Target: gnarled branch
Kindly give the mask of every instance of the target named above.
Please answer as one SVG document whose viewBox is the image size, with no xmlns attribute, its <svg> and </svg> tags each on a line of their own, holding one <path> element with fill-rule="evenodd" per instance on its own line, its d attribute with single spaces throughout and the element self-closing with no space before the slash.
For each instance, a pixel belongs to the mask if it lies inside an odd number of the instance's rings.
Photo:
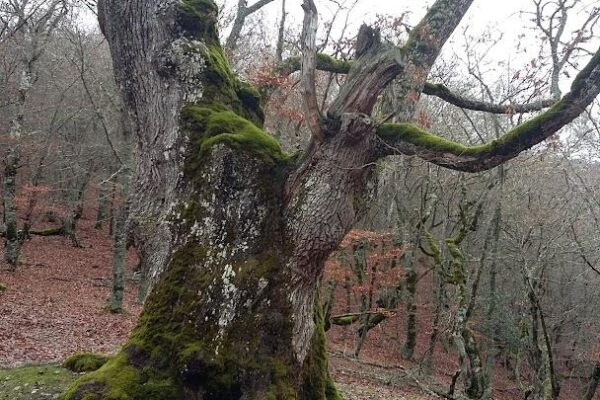
<svg viewBox="0 0 600 400">
<path fill-rule="evenodd" d="M 438 56 L 443 46 L 471 5 L 473 0 L 437 0 L 417 26 L 411 31 L 408 41 L 401 49 L 395 46 L 380 43 L 378 32 L 365 26 L 361 27 L 359 38 L 362 42 L 357 44 L 357 59 L 348 74 L 346 82 L 341 88 L 339 96 L 333 103 L 328 113 L 331 117 L 338 117 L 346 112 L 370 114 L 378 98 L 386 87 L 404 70 L 410 71 L 404 78 L 405 92 L 415 91 L 420 93 L 431 68 Z M 409 100 L 413 96 L 404 96 Z"/>
<path fill-rule="evenodd" d="M 340 92 L 328 111 L 328 115 L 334 118 L 338 118 L 345 113 L 355 113 L 370 114 L 380 94 L 390 82 L 404 70 L 400 49 L 393 45 L 381 43 L 379 31 L 364 25 L 359 30 L 356 48 L 356 59 L 352 64 L 345 82 L 340 89 Z"/>
<path fill-rule="evenodd" d="M 523 151 L 529 149 L 554 134 L 561 128 L 572 121 L 589 106 L 600 92 L 600 48 L 582 71 L 577 75 L 572 84 L 570 92 L 545 112 L 517 126 L 496 140 L 486 144 L 477 146 L 466 146 L 433 134 L 410 123 L 394 124 L 385 124 L 378 127 L 377 135 L 384 140 L 384 144 L 380 144 L 377 156 L 381 156 L 396 153 L 415 155 L 432 163 L 452 169 L 470 172 L 476 172 L 490 169 L 506 161 L 515 157 Z"/>
<path fill-rule="evenodd" d="M 423 93 L 428 95 L 435 96 L 449 103 L 461 108 L 477 111 L 481 111 L 496 114 L 510 114 L 525 113 L 542 110 L 553 105 L 557 101 L 554 99 L 544 99 L 525 104 L 507 104 L 503 105 L 482 101 L 474 100 L 456 93 L 452 92 L 449 88 L 442 84 L 434 84 L 426 82 L 423 89 Z"/>
</svg>

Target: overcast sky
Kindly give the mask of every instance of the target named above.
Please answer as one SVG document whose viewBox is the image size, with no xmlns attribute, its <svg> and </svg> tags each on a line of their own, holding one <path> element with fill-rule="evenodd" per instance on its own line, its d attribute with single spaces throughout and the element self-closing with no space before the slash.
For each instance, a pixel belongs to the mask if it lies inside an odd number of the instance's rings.
<svg viewBox="0 0 600 400">
<path fill-rule="evenodd" d="M 503 61 L 508 62 L 516 69 L 529 62 L 538 55 L 540 43 L 535 37 L 536 33 L 533 29 L 532 13 L 535 9 L 532 0 L 475 0 L 467 14 L 444 49 L 444 55 L 448 57 L 457 54 L 464 59 L 464 40 L 463 29 L 467 29 L 467 34 L 476 40 L 486 32 L 490 32 L 494 38 L 502 37 L 500 41 L 485 58 L 491 63 Z M 409 11 L 408 23 L 413 26 L 421 19 L 434 0 L 359 0 L 358 4 L 353 10 L 349 19 L 350 25 L 347 30 L 348 36 L 354 35 L 362 23 L 374 22 L 377 14 L 383 14 L 399 16 L 405 11 Z M 569 25 L 563 37 L 567 38 L 570 32 L 578 28 L 586 16 L 585 10 L 589 10 L 598 5 L 598 0 L 582 0 L 580 6 L 569 13 Z M 265 7 L 260 17 L 262 22 L 272 30 L 273 34 L 276 30 L 281 13 L 281 0 L 276 0 Z M 288 24 L 292 26 L 301 26 L 303 14 L 301 6 L 303 0 L 287 0 Z M 321 22 L 330 20 L 337 7 L 335 3 L 344 2 L 343 0 L 315 0 L 320 14 Z M 224 0 L 226 9 L 234 10 L 237 0 Z M 600 43 L 600 37 L 586 47 L 595 51 Z M 338 25 L 334 30 L 339 32 L 345 18 L 338 16 Z M 565 78 L 562 82 L 563 90 L 568 88 L 570 79 Z M 517 41 L 522 44 L 517 52 Z M 249 5 L 257 0 L 248 0 Z M 353 0 L 345 0 L 349 5 Z"/>
<path fill-rule="evenodd" d="M 467 14 L 444 49 L 443 55 L 447 57 L 457 54 L 463 59 L 464 47 L 463 29 L 467 28 L 467 34 L 476 39 L 480 37 L 486 32 L 490 32 L 494 38 L 502 37 L 500 41 L 485 58 L 491 63 L 503 61 L 510 62 L 513 68 L 518 69 L 537 55 L 539 51 L 539 41 L 535 40 L 531 12 L 535 10 L 532 0 L 475 0 Z M 353 36 L 363 22 L 370 23 L 374 21 L 377 14 L 383 14 L 399 16 L 406 11 L 410 11 L 407 22 L 413 26 L 420 20 L 434 0 L 360 0 L 350 15 L 347 36 Z M 260 11 L 261 23 L 275 35 L 281 14 L 281 0 L 275 0 Z M 599 0 L 581 0 L 580 8 L 569 13 L 569 25 L 565 37 L 579 26 L 586 15 L 585 11 L 598 6 Z M 296 26 L 300 30 L 303 14 L 301 6 L 303 0 L 287 0 L 288 26 Z M 331 20 L 333 13 L 337 7 L 336 2 L 349 4 L 354 0 L 315 0 L 320 14 L 321 22 Z M 225 10 L 234 10 L 238 0 L 215 0 L 224 6 Z M 587 45 L 588 50 L 595 51 L 600 44 L 600 36 L 594 42 Z M 345 13 L 339 20 L 333 31 L 338 33 L 345 18 Z M 90 23 L 95 24 L 94 18 L 88 15 L 85 19 Z M 520 41 L 523 45 L 518 52 L 515 44 Z M 569 79 L 564 79 L 564 86 L 568 87 Z M 258 0 L 248 0 L 249 5 Z"/>
</svg>

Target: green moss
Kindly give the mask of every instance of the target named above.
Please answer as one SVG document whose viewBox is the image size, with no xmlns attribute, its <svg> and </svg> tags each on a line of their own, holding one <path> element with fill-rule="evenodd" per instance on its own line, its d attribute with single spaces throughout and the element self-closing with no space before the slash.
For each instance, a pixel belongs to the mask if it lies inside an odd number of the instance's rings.
<svg viewBox="0 0 600 400">
<path fill-rule="evenodd" d="M 263 127 L 262 126 L 262 121 L 264 121 L 265 115 L 262 107 L 263 105 L 264 99 L 259 91 L 250 84 L 243 81 L 238 82 L 237 94 L 244 107 L 247 111 L 252 116 L 251 121 L 259 121 L 259 126 Z"/>
<path fill-rule="evenodd" d="M 326 54 L 322 53 L 317 53 L 317 69 L 323 70 L 331 72 L 342 73 L 348 73 L 352 65 L 352 61 L 338 60 Z"/>
<path fill-rule="evenodd" d="M 190 105 L 198 105 L 231 110 L 242 117 L 248 119 L 258 126 L 262 126 L 265 117 L 261 102 L 261 95 L 251 84 L 240 80 L 232 70 L 226 57 L 218 42 L 212 43 L 204 41 L 194 41 L 181 44 L 180 49 L 182 56 L 194 59 L 198 53 L 204 61 L 204 67 L 202 71 L 202 97 L 197 102 Z"/>
<path fill-rule="evenodd" d="M 214 43 L 218 43 L 218 31 L 217 27 L 218 7 L 212 0 L 180 0 L 180 8 L 181 12 L 178 16 L 178 25 L 189 35 L 195 36 L 202 40 Z"/>
<path fill-rule="evenodd" d="M 0 369 L 0 399 L 21 400 L 38 400 L 47 399 L 59 394 L 78 377 L 78 375 L 55 364 L 47 365 L 32 365 L 9 369 Z"/>
<path fill-rule="evenodd" d="M 471 154 L 480 151 L 480 146 L 468 147 L 439 136 L 434 135 L 423 129 L 411 123 L 402 123 L 398 124 L 382 124 L 377 131 L 378 136 L 386 140 L 394 140 L 407 142 L 415 145 L 421 147 L 435 151 L 441 151 L 453 154 Z"/>
<path fill-rule="evenodd" d="M 318 297 L 315 301 L 314 313 L 315 333 L 313 337 L 312 350 L 305 361 L 302 372 L 302 377 L 303 385 L 301 389 L 301 399 L 306 400 L 318 399 L 329 400 L 342 400 L 329 373 L 327 350 L 326 352 L 325 324 L 323 310 Z"/>
<path fill-rule="evenodd" d="M 5 285 L 1 283 L 0 284 L 0 294 L 8 290 L 8 287 Z"/>
<path fill-rule="evenodd" d="M 235 148 L 249 152 L 263 160 L 272 164 L 286 163 L 290 158 L 281 148 L 277 140 L 249 121 L 232 112 L 219 107 L 213 109 L 199 106 L 189 105 L 182 110 L 182 116 L 184 123 L 200 151 L 192 158 L 196 160 L 191 164 L 196 168 L 203 163 L 203 157 L 212 146 L 219 143 L 226 143 Z"/>
<path fill-rule="evenodd" d="M 433 134 L 411 123 L 389 124 L 382 124 L 377 131 L 377 135 L 385 140 L 407 142 L 423 149 L 438 152 L 443 152 L 451 154 L 481 158 L 512 153 L 524 150 L 542 141 L 547 130 L 546 126 L 551 124 L 563 113 L 568 112 L 569 100 L 563 99 L 557 103 L 545 112 L 520 124 L 503 135 L 498 139 L 482 145 L 472 146 L 467 146 Z"/>
<path fill-rule="evenodd" d="M 449 277 L 449 283 L 456 285 L 460 285 L 464 286 L 466 283 L 466 274 L 464 262 L 464 256 L 460 247 L 460 241 L 455 238 L 447 238 L 446 241 L 446 245 L 449 253 L 452 259 L 452 271 Z"/>
<path fill-rule="evenodd" d="M 90 353 L 79 353 L 71 356 L 67 358 L 63 364 L 63 367 L 70 370 L 74 372 L 89 372 L 94 371 L 98 369 L 108 361 L 108 357 L 102 355 Z"/>
<path fill-rule="evenodd" d="M 85 399 L 122 400 L 159 400 L 180 398 L 181 394 L 179 387 L 172 378 L 157 373 L 147 374 L 133 366 L 125 352 L 121 352 L 98 370 L 84 376 L 75 382 L 59 399 L 66 400 L 80 398 Z M 82 389 L 85 393 L 80 396 Z"/>
</svg>

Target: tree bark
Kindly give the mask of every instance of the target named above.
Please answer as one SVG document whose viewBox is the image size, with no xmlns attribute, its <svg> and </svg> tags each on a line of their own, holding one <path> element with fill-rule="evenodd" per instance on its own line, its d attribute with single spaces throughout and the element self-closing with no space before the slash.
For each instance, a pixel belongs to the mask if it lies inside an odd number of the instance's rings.
<svg viewBox="0 0 600 400">
<path fill-rule="evenodd" d="M 102 225 L 108 213 L 109 203 L 109 196 L 107 188 L 103 184 L 98 189 L 98 206 L 96 219 L 95 226 L 94 224 L 95 229 L 102 229 Z"/>
<path fill-rule="evenodd" d="M 401 350 L 401 354 L 403 358 L 408 360 L 413 358 L 417 339 L 417 320 L 416 322 L 417 310 L 416 296 L 418 275 L 416 269 L 417 249 L 420 241 L 419 234 L 415 233 L 411 239 L 411 247 L 408 251 L 405 259 L 406 263 L 405 293 L 406 307 L 406 340 Z"/>
<path fill-rule="evenodd" d="M 18 165 L 20 158 L 18 145 L 11 148 L 5 161 L 4 182 L 4 194 L 3 198 L 4 212 L 5 236 L 5 259 L 12 270 L 16 269 L 18 262 L 20 252 L 21 242 L 19 235 L 17 211 L 15 201 L 17 186 L 16 181 Z"/>
<path fill-rule="evenodd" d="M 122 192 L 124 203 L 119 209 L 119 213 L 116 219 L 114 239 L 113 242 L 114 246 L 113 261 L 113 276 L 111 297 L 109 307 L 110 311 L 114 313 L 121 313 L 123 310 L 123 299 L 125 287 L 125 259 L 127 248 L 127 225 L 129 210 L 129 203 L 131 178 L 128 171 L 123 178 L 123 187 Z"/>
</svg>

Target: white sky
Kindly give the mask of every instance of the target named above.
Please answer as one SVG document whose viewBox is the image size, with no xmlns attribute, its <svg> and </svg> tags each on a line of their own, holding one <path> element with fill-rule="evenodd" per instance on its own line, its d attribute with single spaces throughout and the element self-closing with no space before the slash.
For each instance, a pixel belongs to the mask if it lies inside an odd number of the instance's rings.
<svg viewBox="0 0 600 400">
<path fill-rule="evenodd" d="M 512 68 L 517 69 L 539 53 L 539 42 L 535 40 L 530 12 L 534 11 L 533 0 L 475 0 L 467 14 L 444 49 L 443 57 L 457 54 L 463 60 L 464 46 L 463 29 L 466 28 L 469 35 L 475 38 L 482 37 L 485 32 L 491 32 L 494 38 L 502 37 L 500 41 L 486 57 L 487 62 L 509 62 Z M 350 15 L 347 36 L 352 37 L 363 22 L 370 23 L 374 21 L 377 14 L 400 16 L 404 11 L 409 11 L 407 22 L 411 25 L 415 25 L 425 13 L 434 0 L 360 0 Z M 261 21 L 275 38 L 281 12 L 281 0 L 276 0 L 263 8 L 260 15 Z M 303 17 L 302 0 L 287 0 L 288 26 L 296 26 L 299 32 Z M 329 21 L 337 7 L 336 3 L 350 4 L 354 0 L 315 0 L 320 14 L 320 22 Z M 573 9 L 569 16 L 570 23 L 564 38 L 568 38 L 570 32 L 578 28 L 586 14 Z M 600 0 L 581 0 L 580 8 L 589 10 L 599 5 Z M 221 4 L 225 4 L 224 10 L 232 12 L 239 0 L 215 0 Z M 333 30 L 333 38 L 338 36 L 345 18 L 344 14 L 339 16 Z M 600 44 L 600 36 L 585 47 L 594 52 Z M 519 40 L 523 45 L 520 52 L 516 52 L 516 44 Z M 568 88 L 570 79 L 564 79 L 563 90 Z M 82 19 L 92 24 L 92 18 L 89 14 Z M 249 5 L 258 0 L 248 0 Z"/>
<path fill-rule="evenodd" d="M 476 0 L 455 32 L 462 32 L 463 27 L 468 27 L 468 33 L 476 37 L 491 28 L 498 33 L 502 32 L 502 39 L 495 51 L 495 56 L 505 59 L 513 54 L 512 50 L 520 34 L 526 34 L 526 39 L 533 36 L 531 16 L 525 13 L 534 11 L 534 6 L 532 0 Z M 435 0 L 359 0 L 358 4 L 353 10 L 349 20 L 351 25 L 347 31 L 350 35 L 355 33 L 363 22 L 373 22 L 377 14 L 385 14 L 399 16 L 405 11 L 410 11 L 408 21 L 411 25 L 415 25 L 425 13 L 428 6 L 432 4 Z M 275 31 L 281 14 L 281 4 L 280 0 L 276 0 L 263 8 L 264 12 L 261 17 L 266 25 Z M 288 21 L 290 25 L 300 26 L 303 16 L 301 6 L 303 0 L 287 0 Z M 315 0 L 320 14 L 321 22 L 330 20 L 337 6 L 332 0 Z M 570 13 L 569 20 L 571 30 L 577 29 L 585 15 L 574 11 Z M 446 51 L 456 51 L 462 48 L 461 34 L 455 34 L 447 46 Z M 599 0 L 581 0 L 581 7 L 588 10 L 599 4 Z M 232 9 L 237 4 L 237 0 L 223 0 L 226 5 L 226 9 Z M 336 27 L 338 32 L 345 16 L 340 16 Z M 600 41 L 599 37 L 595 44 L 590 46 L 594 51 Z M 338 2 L 345 2 L 350 4 L 353 0 L 334 0 Z M 248 4 L 253 4 L 257 0 L 249 0 Z M 565 37 L 570 33 L 566 31 Z"/>
<path fill-rule="evenodd" d="M 493 38 L 502 38 L 485 59 L 491 64 L 502 62 L 509 63 L 513 70 L 517 70 L 539 54 L 540 43 L 535 36 L 540 31 L 534 31 L 533 14 L 535 8 L 532 0 L 475 0 L 465 17 L 444 49 L 443 57 L 458 54 L 460 59 L 464 59 L 464 37 L 462 32 L 466 27 L 468 35 L 477 39 L 490 32 Z M 350 25 L 347 30 L 347 36 L 353 36 L 363 22 L 369 23 L 374 21 L 377 14 L 399 16 L 406 11 L 410 12 L 407 22 L 412 26 L 420 20 L 434 0 L 359 0 L 357 6 L 353 9 L 349 19 Z M 581 10 L 590 10 L 599 4 L 600 0 L 581 0 L 581 4 L 569 13 L 569 24 L 563 38 L 568 40 L 571 32 L 580 27 L 587 14 Z M 260 20 L 275 34 L 281 14 L 281 0 L 277 0 L 264 7 Z M 336 2 L 350 4 L 354 0 L 319 0 L 315 0 L 322 22 L 330 20 L 337 7 Z M 287 0 L 288 26 L 301 26 L 303 15 L 301 5 L 303 0 Z M 340 32 L 345 18 L 345 14 L 338 17 L 332 36 L 337 37 L 334 32 Z M 223 0 L 225 4 L 225 9 L 233 10 L 238 0 Z M 600 36 L 586 47 L 594 52 L 600 43 Z M 560 80 L 563 91 L 568 89 L 571 79 L 565 78 Z M 498 77 L 499 72 L 490 71 L 490 78 Z M 257 0 L 248 0 L 249 5 Z M 521 45 L 517 52 L 518 41 Z M 479 50 L 484 49 L 484 44 Z"/>
</svg>

